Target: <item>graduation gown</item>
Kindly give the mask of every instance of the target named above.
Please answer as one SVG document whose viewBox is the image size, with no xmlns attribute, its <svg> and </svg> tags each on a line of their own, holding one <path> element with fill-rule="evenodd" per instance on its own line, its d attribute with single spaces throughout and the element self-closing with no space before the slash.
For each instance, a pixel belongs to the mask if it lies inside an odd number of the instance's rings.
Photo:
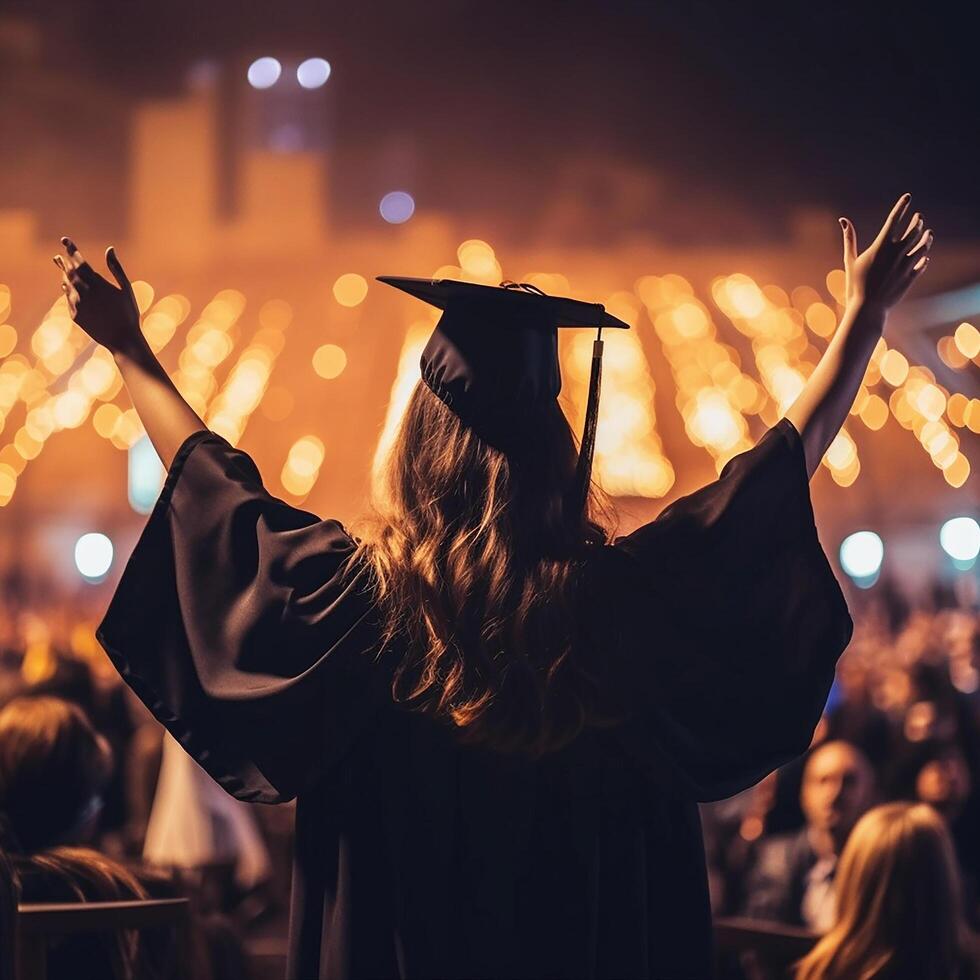
<svg viewBox="0 0 980 980">
<path fill-rule="evenodd" d="M 563 750 L 534 763 L 459 744 L 450 727 L 396 706 L 390 695 L 391 653 L 378 656 L 378 624 L 366 572 L 346 567 L 356 545 L 340 523 L 295 508 L 269 494 L 251 458 L 210 431 L 197 432 L 183 443 L 97 635 L 127 683 L 191 756 L 228 792 L 242 800 L 272 803 L 298 798 L 288 973 L 290 978 L 471 977 L 704 977 L 710 975 L 710 916 L 697 802 L 733 795 L 806 749 L 853 626 L 843 595 L 817 537 L 800 435 L 784 418 L 750 450 L 731 459 L 716 481 L 670 505 L 656 520 L 594 552 L 585 564 L 580 607 L 602 657 L 601 677 L 628 711 L 622 724 L 584 733 Z"/>
</svg>

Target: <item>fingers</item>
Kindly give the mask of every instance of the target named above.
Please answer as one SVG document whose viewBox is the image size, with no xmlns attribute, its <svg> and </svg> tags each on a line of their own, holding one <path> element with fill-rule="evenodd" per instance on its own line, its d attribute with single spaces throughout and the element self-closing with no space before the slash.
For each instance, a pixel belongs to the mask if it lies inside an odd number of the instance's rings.
<svg viewBox="0 0 980 980">
<path fill-rule="evenodd" d="M 918 268 L 924 258 L 927 259 L 934 240 L 934 236 L 930 228 L 922 237 L 919 241 L 908 253 L 903 255 L 902 259 L 904 268 Z"/>
<path fill-rule="evenodd" d="M 902 274 L 901 281 L 903 285 L 903 290 L 923 273 L 930 263 L 930 256 L 924 255 L 920 257 L 916 256 L 910 260 L 907 268 Z"/>
<path fill-rule="evenodd" d="M 80 301 L 80 296 L 77 290 L 63 277 L 61 288 L 67 299 L 70 312 L 73 318 L 76 316 L 77 307 Z"/>
<path fill-rule="evenodd" d="M 60 254 L 53 257 L 53 261 L 61 271 L 63 284 L 75 289 L 80 293 L 88 290 L 90 284 L 83 276 L 82 269 L 71 266 Z"/>
<path fill-rule="evenodd" d="M 70 269 L 72 268 L 76 269 L 84 281 L 91 285 L 99 276 L 84 257 L 73 240 L 67 237 L 62 237 L 61 241 L 65 248 L 68 255 L 67 263 Z"/>
<path fill-rule="evenodd" d="M 916 212 L 903 235 L 901 236 L 900 241 L 904 243 L 908 242 L 910 246 L 912 242 L 917 240 L 921 234 L 924 223 L 923 215 L 919 212 Z"/>
<path fill-rule="evenodd" d="M 898 229 L 910 202 L 911 195 L 907 193 L 901 196 L 893 207 L 882 229 L 886 237 L 894 241 L 898 239 Z"/>
<path fill-rule="evenodd" d="M 920 256 L 931 246 L 934 236 L 932 229 L 926 229 L 924 232 L 920 230 L 915 236 L 910 236 L 902 241 L 902 251 L 906 257 L 914 255 Z"/>
<path fill-rule="evenodd" d="M 132 293 L 132 286 L 116 254 L 113 246 L 109 246 L 106 251 L 106 261 L 109 268 L 121 288 L 125 291 Z"/>
<path fill-rule="evenodd" d="M 845 272 L 857 256 L 857 245 L 856 230 L 853 225 L 847 218 L 842 217 L 838 219 L 842 228 L 844 253 Z"/>
<path fill-rule="evenodd" d="M 899 280 L 900 292 L 904 293 L 919 276 L 923 273 L 930 263 L 930 257 L 927 253 L 932 243 L 932 236 L 930 232 L 926 243 L 904 259 L 904 263 Z"/>
<path fill-rule="evenodd" d="M 84 258 L 73 241 L 67 237 L 62 237 L 60 240 L 66 250 L 69 264 L 74 268 L 77 268 L 85 262 Z"/>
</svg>

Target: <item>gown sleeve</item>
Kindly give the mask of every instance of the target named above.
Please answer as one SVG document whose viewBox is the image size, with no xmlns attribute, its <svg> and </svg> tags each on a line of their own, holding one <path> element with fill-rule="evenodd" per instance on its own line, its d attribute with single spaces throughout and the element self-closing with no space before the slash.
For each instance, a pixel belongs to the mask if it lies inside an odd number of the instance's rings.
<svg viewBox="0 0 980 980">
<path fill-rule="evenodd" d="M 845 599 L 817 536 L 802 441 L 794 425 L 783 417 L 753 448 L 730 459 L 716 481 L 672 503 L 657 519 L 614 541 L 608 552 L 625 557 L 618 563 L 624 575 L 615 617 L 629 716 L 626 732 L 629 746 L 687 798 L 705 801 L 732 796 L 807 749 L 832 684 L 836 662 L 850 641 L 854 626 Z"/>
<path fill-rule="evenodd" d="M 340 524 L 292 507 L 267 492 L 253 460 L 218 435 L 204 429 L 187 438 L 177 453 L 160 496 L 123 573 L 97 635 L 122 677 L 184 749 L 231 795 L 250 802 L 282 802 L 313 783 L 323 769 L 339 759 L 376 706 L 381 687 L 379 666 L 374 655 L 377 634 L 363 574 L 345 574 L 355 543 Z"/>
</svg>

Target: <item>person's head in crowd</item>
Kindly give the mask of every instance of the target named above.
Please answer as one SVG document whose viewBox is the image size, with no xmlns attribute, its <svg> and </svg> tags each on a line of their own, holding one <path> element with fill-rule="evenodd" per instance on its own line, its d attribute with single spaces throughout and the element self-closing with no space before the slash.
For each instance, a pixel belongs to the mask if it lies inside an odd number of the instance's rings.
<svg viewBox="0 0 980 980">
<path fill-rule="evenodd" d="M 955 820 L 970 796 L 972 784 L 969 766 L 961 748 L 956 744 L 947 742 L 935 746 L 916 774 L 914 791 L 916 799 L 933 807 L 949 822 Z"/>
<path fill-rule="evenodd" d="M 968 970 L 975 951 L 974 940 L 961 920 L 959 874 L 949 833 L 942 818 L 925 804 L 889 803 L 870 810 L 856 824 L 841 855 L 836 878 L 837 911 L 835 924 L 797 967 L 796 980 L 844 980 L 890 978 L 897 980 L 948 980 L 976 976 Z"/>
<path fill-rule="evenodd" d="M 111 772 L 112 756 L 106 740 L 94 730 L 85 713 L 76 705 L 51 697 L 21 697 L 13 700 L 0 710 L 0 812 L 6 832 L 5 847 L 29 853 L 59 844 L 87 842 L 93 833 L 99 810 L 100 794 Z"/>
<path fill-rule="evenodd" d="M 808 830 L 839 853 L 855 823 L 871 804 L 874 788 L 874 779 L 870 764 L 859 749 L 847 742 L 838 740 L 824 743 L 812 750 L 805 766 L 800 795 L 800 801 Z"/>
</svg>

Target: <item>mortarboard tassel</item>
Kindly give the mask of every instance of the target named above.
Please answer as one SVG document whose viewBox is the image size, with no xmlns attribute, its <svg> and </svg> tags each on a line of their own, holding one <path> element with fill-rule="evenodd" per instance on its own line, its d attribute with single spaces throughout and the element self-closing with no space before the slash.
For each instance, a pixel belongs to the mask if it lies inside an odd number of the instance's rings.
<svg viewBox="0 0 980 980">
<path fill-rule="evenodd" d="M 602 359 L 604 343 L 601 339 L 601 327 L 599 327 L 596 339 L 593 344 L 590 383 L 585 419 L 578 460 L 576 478 L 576 496 L 574 501 L 577 513 L 585 506 L 589 491 L 597 426 L 602 367 Z"/>
</svg>

